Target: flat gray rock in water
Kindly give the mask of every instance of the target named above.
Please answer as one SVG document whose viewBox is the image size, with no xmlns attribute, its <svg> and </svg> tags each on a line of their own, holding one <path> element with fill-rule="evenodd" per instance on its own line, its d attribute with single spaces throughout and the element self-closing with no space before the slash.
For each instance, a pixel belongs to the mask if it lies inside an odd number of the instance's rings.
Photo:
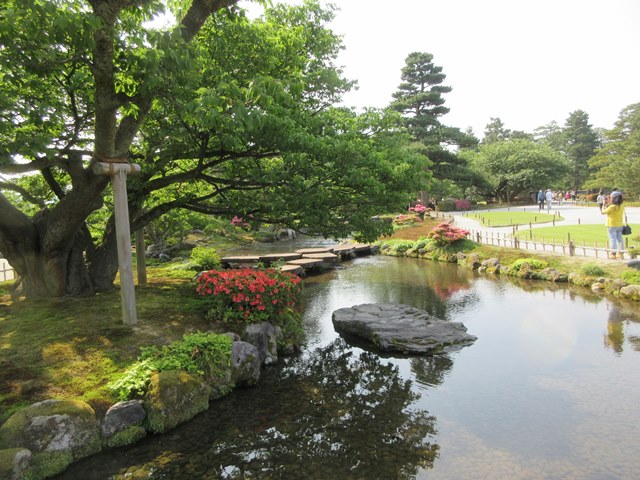
<svg viewBox="0 0 640 480">
<path fill-rule="evenodd" d="M 433 354 L 456 351 L 467 345 L 471 345 L 477 338 L 466 333 L 466 328 L 461 322 L 451 322 L 436 318 L 425 311 L 407 305 L 395 304 L 364 304 L 351 307 L 339 309 L 333 312 L 332 319 L 336 331 L 348 337 L 356 337 L 372 344 L 381 352 L 396 352 L 404 354 Z"/>
</svg>

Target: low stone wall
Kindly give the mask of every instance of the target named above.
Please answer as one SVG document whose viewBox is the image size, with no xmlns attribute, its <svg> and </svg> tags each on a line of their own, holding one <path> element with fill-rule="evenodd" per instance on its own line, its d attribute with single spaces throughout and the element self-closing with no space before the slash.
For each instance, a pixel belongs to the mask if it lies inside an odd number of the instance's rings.
<svg viewBox="0 0 640 480">
<path fill-rule="evenodd" d="M 105 449 L 133 444 L 149 434 L 163 433 L 189 420 L 199 413 L 209 408 L 210 401 L 227 394 L 237 387 L 257 384 L 262 367 L 273 363 L 278 360 L 277 342 L 283 337 L 280 329 L 268 323 L 248 326 L 243 337 L 230 333 L 232 340 L 231 358 L 225 380 L 222 384 L 208 385 L 199 377 L 180 370 L 158 372 L 153 375 L 143 399 L 119 402 L 111 406 L 102 419 L 98 419 L 91 406 L 83 401 L 51 399 L 33 404 L 12 415 L 0 428 L 0 479 L 23 480 L 35 480 L 47 478 L 60 473 L 75 461 Z"/>
<path fill-rule="evenodd" d="M 525 262 L 516 269 L 508 265 L 501 265 L 498 258 L 481 259 L 477 253 L 466 254 L 461 252 L 455 253 L 450 253 L 439 250 L 423 251 L 410 248 L 399 255 L 416 258 L 421 258 L 452 263 L 456 263 L 465 268 L 478 271 L 480 273 L 506 275 L 527 279 L 543 280 L 560 283 L 564 282 L 587 287 L 596 292 L 605 292 L 623 298 L 640 302 L 640 285 L 629 285 L 621 279 L 588 276 L 574 272 L 564 273 L 553 268 L 535 269 L 534 266 Z M 379 251 L 385 255 L 399 256 L 388 245 L 382 244 Z"/>
</svg>

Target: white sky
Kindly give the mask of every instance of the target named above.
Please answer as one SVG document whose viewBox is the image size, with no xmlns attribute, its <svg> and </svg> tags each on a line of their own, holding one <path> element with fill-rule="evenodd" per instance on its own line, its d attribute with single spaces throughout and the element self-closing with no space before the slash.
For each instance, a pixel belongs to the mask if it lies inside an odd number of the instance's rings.
<svg viewBox="0 0 640 480">
<path fill-rule="evenodd" d="M 464 129 L 470 125 L 480 139 L 491 117 L 499 117 L 508 129 L 531 132 L 537 127 L 555 121 L 562 126 L 571 112 L 579 109 L 587 112 L 594 127 L 611 128 L 624 107 L 640 101 L 640 0 L 394 0 L 321 0 L 321 4 L 334 3 L 340 8 L 331 29 L 342 36 L 346 48 L 337 63 L 344 67 L 345 77 L 358 80 L 359 90 L 345 96 L 345 104 L 357 107 L 385 107 L 400 83 L 401 70 L 408 54 L 415 51 L 433 53 L 435 65 L 442 66 L 447 77 L 444 83 L 454 89 L 444 97 L 451 113 L 442 118 L 444 124 Z M 275 0 L 275 3 L 299 4 L 302 0 Z"/>
</svg>

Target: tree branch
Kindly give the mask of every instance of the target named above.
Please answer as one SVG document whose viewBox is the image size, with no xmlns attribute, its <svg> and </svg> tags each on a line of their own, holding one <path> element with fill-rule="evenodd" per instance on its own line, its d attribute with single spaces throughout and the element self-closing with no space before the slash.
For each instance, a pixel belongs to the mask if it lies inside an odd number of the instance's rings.
<svg viewBox="0 0 640 480">
<path fill-rule="evenodd" d="M 22 187 L 13 183 L 5 182 L 0 181 L 0 190 L 4 189 L 14 191 L 21 195 L 25 201 L 29 202 L 42 208 L 45 204 L 44 200 L 38 198 L 32 195 L 26 190 Z"/>
<path fill-rule="evenodd" d="M 240 0 L 193 0 L 192 4 L 181 23 L 184 27 L 182 30 L 182 36 L 185 42 L 189 42 L 199 31 L 204 23 L 211 14 L 221 9 L 226 8 L 237 3 Z"/>
</svg>

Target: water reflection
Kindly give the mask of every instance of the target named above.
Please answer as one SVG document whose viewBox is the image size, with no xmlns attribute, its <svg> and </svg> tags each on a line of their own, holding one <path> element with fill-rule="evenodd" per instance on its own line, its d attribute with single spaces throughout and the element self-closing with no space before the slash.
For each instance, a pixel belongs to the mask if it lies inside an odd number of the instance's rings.
<svg viewBox="0 0 640 480">
<path fill-rule="evenodd" d="M 432 467 L 439 446 L 434 442 L 435 420 L 426 410 L 411 407 L 420 396 L 412 388 L 412 382 L 400 376 L 398 366 L 381 361 L 377 355 L 352 349 L 340 338 L 330 344 L 289 361 L 281 370 L 271 369 L 266 372 L 268 378 L 255 389 L 235 392 L 189 423 L 181 426 L 166 435 L 149 439 L 127 451 L 105 453 L 74 465 L 59 478 L 169 478 L 174 479 L 223 478 L 298 479 L 302 478 L 381 479 L 411 479 L 421 470 Z M 443 377 L 438 368 L 449 368 L 451 363 L 429 365 L 427 376 L 433 381 Z"/>
<path fill-rule="evenodd" d="M 309 340 L 305 354 L 277 368 L 266 369 L 258 387 L 239 391 L 213 403 L 210 410 L 163 436 L 150 438 L 128 450 L 102 453 L 70 468 L 61 478 L 73 479 L 136 478 L 261 478 L 386 479 L 435 478 L 475 479 L 480 478 L 538 479 L 555 478 L 635 478 L 640 467 L 640 418 L 637 414 L 640 391 L 637 373 L 640 360 L 640 323 L 637 303 L 608 298 L 578 287 L 504 277 L 480 277 L 457 266 L 414 259 L 365 256 L 320 276 L 306 278 L 304 324 Z M 472 346 L 446 356 L 388 360 L 346 345 L 332 329 L 331 312 L 361 303 L 407 303 L 446 320 L 461 321 L 478 339 Z"/>
</svg>

